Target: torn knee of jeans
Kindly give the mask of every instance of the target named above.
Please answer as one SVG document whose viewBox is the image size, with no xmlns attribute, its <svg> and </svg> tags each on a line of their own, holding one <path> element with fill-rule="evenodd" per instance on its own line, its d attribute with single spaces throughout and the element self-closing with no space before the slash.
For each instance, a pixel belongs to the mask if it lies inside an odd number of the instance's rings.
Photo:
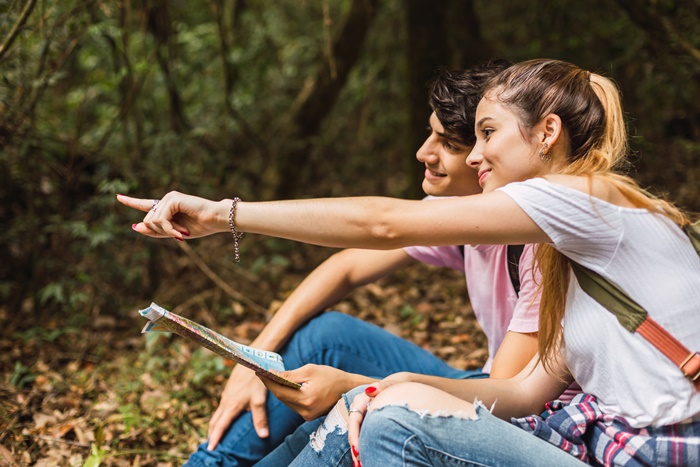
<svg viewBox="0 0 700 467">
<path fill-rule="evenodd" d="M 411 407 L 409 403 L 403 402 L 392 403 L 370 410 L 370 413 L 374 411 L 378 412 L 389 407 L 399 407 L 416 414 L 421 418 L 429 417 L 436 418 L 457 418 L 469 420 L 479 420 L 479 416 L 477 412 L 477 408 L 481 408 L 490 412 L 494 409 L 493 405 L 490 410 L 480 401 L 476 399 L 473 403 L 474 408 L 474 412 L 460 411 L 438 410 L 435 411 L 427 409 L 415 409 Z"/>
<path fill-rule="evenodd" d="M 340 436 L 345 435 L 348 429 L 346 420 L 341 415 L 337 406 L 335 406 L 327 415 L 323 422 L 315 432 L 310 435 L 310 444 L 314 451 L 318 452 L 322 451 L 325 445 L 326 439 L 329 434 L 337 433 Z"/>
</svg>

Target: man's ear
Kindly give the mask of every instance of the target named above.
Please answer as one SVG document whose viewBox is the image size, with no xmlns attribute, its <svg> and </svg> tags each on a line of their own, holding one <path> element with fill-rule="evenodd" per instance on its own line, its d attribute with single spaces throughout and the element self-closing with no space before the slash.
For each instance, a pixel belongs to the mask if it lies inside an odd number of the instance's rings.
<svg viewBox="0 0 700 467">
<path fill-rule="evenodd" d="M 542 143 L 547 143 L 549 148 L 553 148 L 562 135 L 563 129 L 561 119 L 557 114 L 551 113 L 542 119 L 539 125 L 540 134 Z"/>
</svg>

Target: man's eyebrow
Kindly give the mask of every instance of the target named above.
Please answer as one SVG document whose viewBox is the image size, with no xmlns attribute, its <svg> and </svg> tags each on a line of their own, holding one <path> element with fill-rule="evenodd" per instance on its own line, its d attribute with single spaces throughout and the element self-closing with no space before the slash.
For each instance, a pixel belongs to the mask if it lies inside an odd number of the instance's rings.
<svg viewBox="0 0 700 467">
<path fill-rule="evenodd" d="M 454 139 L 444 132 L 442 132 L 434 131 L 432 126 L 431 124 L 430 117 L 428 120 L 428 128 L 429 128 L 435 132 L 439 137 L 446 139 Z"/>
<path fill-rule="evenodd" d="M 467 144 L 456 135 L 450 135 L 446 133 L 444 133 L 436 132 L 436 134 L 445 140 L 451 143 L 452 144 L 459 146 L 468 146 L 468 144 Z"/>
</svg>

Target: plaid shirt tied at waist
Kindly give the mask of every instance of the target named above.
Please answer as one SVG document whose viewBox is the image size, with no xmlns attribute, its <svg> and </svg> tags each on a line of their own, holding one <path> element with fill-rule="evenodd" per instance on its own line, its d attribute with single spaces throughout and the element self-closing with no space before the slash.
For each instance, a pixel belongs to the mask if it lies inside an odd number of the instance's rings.
<svg viewBox="0 0 700 467">
<path fill-rule="evenodd" d="M 546 407 L 548 415 L 543 419 L 539 415 L 511 420 L 513 424 L 556 446 L 590 465 L 616 466 L 700 466 L 700 421 L 659 427 L 633 428 L 621 417 L 602 413 L 594 396 L 587 394 L 579 394 L 568 404 L 558 401 L 549 402 Z"/>
</svg>

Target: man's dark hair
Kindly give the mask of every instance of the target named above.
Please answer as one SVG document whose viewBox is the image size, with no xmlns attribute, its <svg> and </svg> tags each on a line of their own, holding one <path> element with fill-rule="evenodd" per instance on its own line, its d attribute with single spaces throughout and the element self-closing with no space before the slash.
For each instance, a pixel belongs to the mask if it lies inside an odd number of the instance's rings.
<svg viewBox="0 0 700 467">
<path fill-rule="evenodd" d="M 476 138 L 474 133 L 476 108 L 482 96 L 483 87 L 488 80 L 507 68 L 512 64 L 506 60 L 498 59 L 462 70 L 453 70 L 445 68 L 438 69 L 436 76 L 429 82 L 429 105 L 443 126 L 445 135 L 466 146 L 471 146 L 475 144 Z"/>
</svg>

